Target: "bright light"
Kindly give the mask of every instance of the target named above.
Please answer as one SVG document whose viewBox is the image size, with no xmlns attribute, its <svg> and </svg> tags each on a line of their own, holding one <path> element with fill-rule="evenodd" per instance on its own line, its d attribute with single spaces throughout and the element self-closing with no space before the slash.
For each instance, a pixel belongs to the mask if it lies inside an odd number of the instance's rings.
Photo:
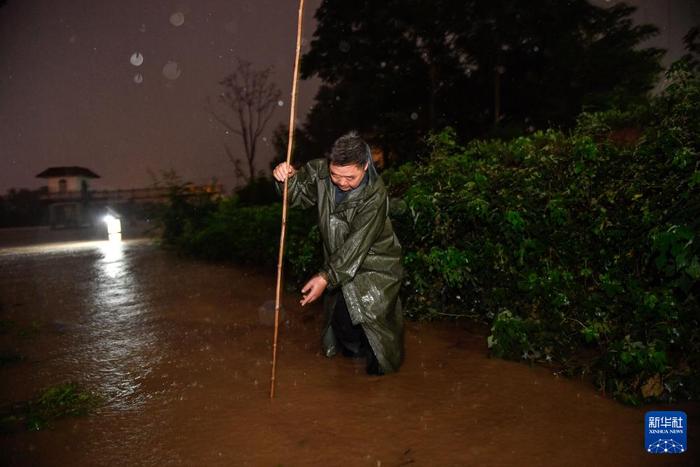
<svg viewBox="0 0 700 467">
<path fill-rule="evenodd" d="M 103 221 L 107 224 L 108 237 L 110 241 L 121 241 L 121 221 L 117 218 L 110 214 L 108 214 L 103 217 Z"/>
</svg>

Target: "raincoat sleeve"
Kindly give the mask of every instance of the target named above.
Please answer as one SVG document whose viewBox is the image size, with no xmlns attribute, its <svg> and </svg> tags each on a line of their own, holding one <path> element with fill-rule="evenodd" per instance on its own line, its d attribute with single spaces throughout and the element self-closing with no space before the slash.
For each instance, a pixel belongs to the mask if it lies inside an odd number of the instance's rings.
<svg viewBox="0 0 700 467">
<path fill-rule="evenodd" d="M 296 172 L 294 176 L 290 177 L 288 181 L 288 193 L 290 206 L 296 207 L 307 208 L 316 204 L 318 196 L 316 184 L 317 174 L 310 164 L 306 164 Z M 281 195 L 284 183 L 279 182 L 276 185 L 278 191 Z"/>
<path fill-rule="evenodd" d="M 363 263 L 370 249 L 383 230 L 387 219 L 388 213 L 387 195 L 385 191 L 377 191 L 359 209 L 358 213 L 354 217 L 350 226 L 350 231 L 342 246 L 331 255 L 321 271 L 327 278 L 330 288 L 336 288 L 352 280 Z"/>
</svg>

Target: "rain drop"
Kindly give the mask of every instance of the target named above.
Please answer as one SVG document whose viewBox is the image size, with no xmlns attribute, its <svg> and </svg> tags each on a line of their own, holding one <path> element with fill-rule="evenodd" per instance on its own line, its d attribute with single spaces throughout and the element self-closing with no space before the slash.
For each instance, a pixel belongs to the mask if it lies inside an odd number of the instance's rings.
<svg viewBox="0 0 700 467">
<path fill-rule="evenodd" d="M 418 119 L 418 114 L 416 112 L 412 112 L 414 113 L 411 113 L 410 118 L 415 121 L 416 120 Z"/>
<path fill-rule="evenodd" d="M 281 100 L 278 100 L 277 104 L 280 108 L 281 107 L 284 105 L 284 102 Z"/>
<path fill-rule="evenodd" d="M 185 18 L 183 13 L 178 11 L 170 15 L 170 22 L 173 26 L 178 27 L 184 24 Z"/>
<path fill-rule="evenodd" d="M 382 68 L 386 67 L 386 63 L 387 62 L 383 61 L 380 63 L 380 67 Z"/>
<path fill-rule="evenodd" d="M 345 52 L 349 52 L 350 48 L 350 44 L 346 41 L 342 40 L 344 41 L 340 41 L 339 46 L 340 51 Z"/>
<path fill-rule="evenodd" d="M 139 84 L 141 84 L 143 81 L 143 77 L 141 73 L 136 73 L 133 78 L 134 83 Z"/>
<path fill-rule="evenodd" d="M 143 64 L 144 59 L 143 55 L 139 52 L 135 52 L 131 55 L 130 60 L 131 64 L 138 67 L 139 66 Z"/>
<path fill-rule="evenodd" d="M 146 31 L 146 25 L 144 24 L 142 24 L 139 29 L 139 30 L 141 33 L 145 33 Z"/>
<path fill-rule="evenodd" d="M 162 70 L 163 75 L 169 80 L 173 80 L 177 79 L 181 75 L 182 71 L 177 62 L 173 61 L 168 61 Z"/>
</svg>

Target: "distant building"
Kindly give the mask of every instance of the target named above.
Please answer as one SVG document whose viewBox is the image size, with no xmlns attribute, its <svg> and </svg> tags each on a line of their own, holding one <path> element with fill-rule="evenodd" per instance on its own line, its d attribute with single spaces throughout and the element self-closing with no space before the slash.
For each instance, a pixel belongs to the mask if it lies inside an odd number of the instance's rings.
<svg viewBox="0 0 700 467">
<path fill-rule="evenodd" d="M 91 179 L 100 178 L 97 174 L 86 168 L 74 166 L 69 167 L 52 167 L 45 170 L 36 176 L 38 178 L 43 178 L 47 179 L 48 189 L 49 193 L 86 192 L 89 190 L 89 182 Z"/>
<path fill-rule="evenodd" d="M 74 166 L 70 167 L 50 167 L 35 177 L 47 179 L 48 191 L 41 196 L 42 201 L 47 203 L 51 228 L 89 226 L 99 221 L 107 211 L 116 212 L 129 216 L 142 216 L 145 206 L 168 202 L 171 187 L 158 187 L 131 189 L 103 190 L 90 189 L 90 181 L 101 177 L 87 168 Z M 187 183 L 178 191 L 181 196 L 204 196 L 215 198 L 222 196 L 224 188 L 220 185 L 195 186 Z"/>
<path fill-rule="evenodd" d="M 84 167 L 72 166 L 68 167 L 52 167 L 45 170 L 35 177 L 47 179 L 48 192 L 43 198 L 49 201 L 48 209 L 50 225 L 54 228 L 60 226 L 72 227 L 76 226 L 91 225 L 92 221 L 89 210 L 89 184 L 91 179 L 100 178 L 97 174 Z"/>
</svg>

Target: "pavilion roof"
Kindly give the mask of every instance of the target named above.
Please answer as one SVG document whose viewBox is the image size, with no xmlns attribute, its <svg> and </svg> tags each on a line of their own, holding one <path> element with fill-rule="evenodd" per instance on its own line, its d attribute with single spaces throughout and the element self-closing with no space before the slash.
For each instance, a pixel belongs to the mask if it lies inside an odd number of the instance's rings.
<svg viewBox="0 0 700 467">
<path fill-rule="evenodd" d="M 100 176 L 87 168 L 76 166 L 63 166 L 61 167 L 51 167 L 43 171 L 35 176 L 38 178 L 67 177 L 74 176 L 78 176 L 88 178 L 100 178 Z"/>
</svg>

